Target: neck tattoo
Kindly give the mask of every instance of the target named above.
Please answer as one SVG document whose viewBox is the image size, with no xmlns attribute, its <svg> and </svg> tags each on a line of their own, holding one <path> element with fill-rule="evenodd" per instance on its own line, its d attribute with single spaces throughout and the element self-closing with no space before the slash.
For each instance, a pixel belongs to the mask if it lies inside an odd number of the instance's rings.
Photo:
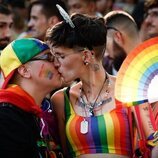
<svg viewBox="0 0 158 158">
<path fill-rule="evenodd" d="M 93 112 L 94 108 L 96 108 L 102 106 L 102 105 L 107 103 L 111 101 L 112 100 L 111 96 L 109 99 L 109 95 L 110 83 L 108 76 L 106 75 L 105 79 L 101 88 L 95 100 L 93 101 L 95 102 L 89 102 L 87 98 L 83 93 L 84 93 L 83 89 L 81 87 L 80 94 L 80 95 L 78 99 L 78 105 L 84 109 L 85 109 L 86 116 L 87 115 L 89 116 L 87 117 L 94 116 L 94 110 Z M 97 101 L 100 95 L 104 88 L 105 82 L 107 86 L 104 94 L 105 95 L 104 98 L 106 99 L 103 99 L 98 102 Z"/>
</svg>

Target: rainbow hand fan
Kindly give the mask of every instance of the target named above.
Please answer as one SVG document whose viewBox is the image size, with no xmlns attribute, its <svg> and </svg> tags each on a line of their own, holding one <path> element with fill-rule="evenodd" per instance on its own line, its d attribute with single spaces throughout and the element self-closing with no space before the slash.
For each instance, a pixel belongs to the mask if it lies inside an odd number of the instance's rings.
<svg viewBox="0 0 158 158">
<path fill-rule="evenodd" d="M 128 106 L 137 105 L 146 102 L 152 103 L 153 102 L 158 101 L 158 37 L 157 37 L 146 41 L 141 44 L 129 53 L 129 54 L 124 61 L 118 73 L 116 81 L 115 90 L 115 99 L 124 103 Z"/>
</svg>

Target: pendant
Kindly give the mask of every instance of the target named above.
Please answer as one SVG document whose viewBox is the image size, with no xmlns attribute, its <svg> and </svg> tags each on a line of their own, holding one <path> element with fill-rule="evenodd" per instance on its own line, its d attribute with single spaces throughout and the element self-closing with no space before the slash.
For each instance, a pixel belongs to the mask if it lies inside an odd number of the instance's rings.
<svg viewBox="0 0 158 158">
<path fill-rule="evenodd" d="M 85 119 L 81 122 L 80 127 L 80 131 L 83 135 L 84 134 L 88 133 L 88 121 L 86 121 Z"/>
</svg>

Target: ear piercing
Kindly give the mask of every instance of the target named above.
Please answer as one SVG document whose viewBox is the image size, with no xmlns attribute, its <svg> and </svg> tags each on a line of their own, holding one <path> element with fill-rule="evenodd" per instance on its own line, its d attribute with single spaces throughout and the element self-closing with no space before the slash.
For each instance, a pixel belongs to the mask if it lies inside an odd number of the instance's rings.
<svg viewBox="0 0 158 158">
<path fill-rule="evenodd" d="M 90 64 L 86 61 L 84 61 L 84 65 L 88 66 L 86 65 Z"/>
</svg>

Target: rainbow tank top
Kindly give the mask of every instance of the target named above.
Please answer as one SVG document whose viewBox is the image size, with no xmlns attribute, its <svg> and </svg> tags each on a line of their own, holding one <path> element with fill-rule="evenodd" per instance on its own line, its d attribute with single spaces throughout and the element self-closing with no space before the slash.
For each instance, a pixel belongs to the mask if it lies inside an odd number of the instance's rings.
<svg viewBox="0 0 158 158">
<path fill-rule="evenodd" d="M 66 128 L 67 144 L 68 142 L 69 157 L 75 157 L 83 154 L 102 153 L 106 153 L 122 155 L 128 155 L 128 157 L 131 153 L 132 147 L 131 143 L 130 130 L 128 119 L 128 117 L 125 111 L 126 110 L 121 107 L 122 108 L 117 108 L 113 110 L 102 115 L 90 117 L 83 117 L 76 114 L 73 109 L 70 103 L 69 98 L 66 93 L 66 91 L 64 92 L 65 98 L 65 104 Z M 85 135 L 80 132 L 80 126 L 81 122 L 85 119 L 88 123 L 88 131 Z"/>
</svg>

